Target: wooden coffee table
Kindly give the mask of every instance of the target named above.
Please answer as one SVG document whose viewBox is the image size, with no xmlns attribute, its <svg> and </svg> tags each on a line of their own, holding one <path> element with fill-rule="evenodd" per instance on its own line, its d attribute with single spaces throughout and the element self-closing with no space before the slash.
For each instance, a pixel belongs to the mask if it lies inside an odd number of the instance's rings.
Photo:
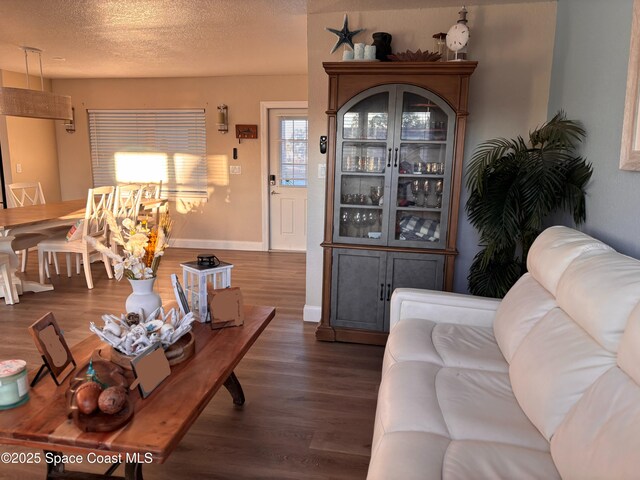
<svg viewBox="0 0 640 480">
<path fill-rule="evenodd" d="M 171 374 L 147 399 L 142 399 L 137 390 L 129 392 L 135 413 L 131 421 L 121 429 L 106 433 L 84 433 L 67 418 L 67 403 L 65 397 L 72 374 L 57 388 L 49 375 L 30 390 L 30 400 L 23 406 L 0 412 L 0 444 L 17 445 L 42 449 L 45 453 L 40 456 L 42 463 L 55 453 L 69 455 L 85 454 L 111 456 L 125 464 L 125 479 L 142 479 L 142 464 L 150 462 L 163 463 L 175 448 L 220 387 L 224 385 L 231 394 L 236 405 L 245 403 L 242 389 L 233 371 L 251 346 L 275 315 L 274 307 L 245 306 L 245 322 L 243 326 L 211 330 L 208 324 L 194 323 L 193 330 L 196 340 L 196 351 L 193 357 L 171 368 Z M 79 367 L 85 365 L 96 349 L 107 348 L 96 336 L 92 335 L 71 349 Z M 64 464 L 47 463 L 47 479 L 79 478 L 77 472 L 64 472 Z M 82 478 L 92 479 L 107 478 L 101 475 L 83 474 Z M 119 463 L 115 463 L 105 475 L 115 471 Z"/>
</svg>

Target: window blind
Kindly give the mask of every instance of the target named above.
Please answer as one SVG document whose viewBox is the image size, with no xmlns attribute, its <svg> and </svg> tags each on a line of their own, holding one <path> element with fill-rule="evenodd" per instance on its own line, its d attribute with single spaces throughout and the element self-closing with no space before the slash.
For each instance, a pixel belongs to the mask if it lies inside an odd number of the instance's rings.
<svg viewBox="0 0 640 480">
<path fill-rule="evenodd" d="M 205 113 L 204 109 L 180 110 L 88 110 L 93 182 L 94 186 L 115 185 L 125 183 L 162 183 L 162 196 L 171 199 L 207 199 L 207 173 Z"/>
</svg>

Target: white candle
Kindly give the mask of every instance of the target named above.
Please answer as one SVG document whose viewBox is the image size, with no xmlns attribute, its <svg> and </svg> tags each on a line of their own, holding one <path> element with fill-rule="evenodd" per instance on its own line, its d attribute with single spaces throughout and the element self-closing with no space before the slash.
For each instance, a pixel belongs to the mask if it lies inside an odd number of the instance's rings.
<svg viewBox="0 0 640 480">
<path fill-rule="evenodd" d="M 354 44 L 354 59 L 356 60 L 360 60 L 364 59 L 364 44 L 362 43 L 358 43 Z"/>
<path fill-rule="evenodd" d="M 347 61 L 355 59 L 354 58 L 354 53 L 352 50 L 348 50 L 346 48 L 343 52 L 343 61 Z"/>
<path fill-rule="evenodd" d="M 372 45 L 366 45 L 364 48 L 364 58 L 367 60 L 375 60 L 376 56 L 376 46 Z"/>
</svg>

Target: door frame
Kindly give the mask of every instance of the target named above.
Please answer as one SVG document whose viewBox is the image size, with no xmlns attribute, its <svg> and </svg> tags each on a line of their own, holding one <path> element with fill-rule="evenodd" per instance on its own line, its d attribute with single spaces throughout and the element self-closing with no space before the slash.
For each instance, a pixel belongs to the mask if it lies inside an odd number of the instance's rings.
<svg viewBox="0 0 640 480">
<path fill-rule="evenodd" d="M 261 251 L 269 251 L 269 239 L 270 235 L 269 228 L 269 190 L 267 182 L 269 171 L 269 134 L 268 130 L 269 120 L 269 110 L 274 109 L 288 108 L 295 109 L 308 109 L 308 101 L 265 101 L 260 103 L 260 121 L 259 134 L 261 150 L 261 181 L 262 203 L 262 236 Z M 309 175 L 309 170 L 306 174 Z"/>
</svg>

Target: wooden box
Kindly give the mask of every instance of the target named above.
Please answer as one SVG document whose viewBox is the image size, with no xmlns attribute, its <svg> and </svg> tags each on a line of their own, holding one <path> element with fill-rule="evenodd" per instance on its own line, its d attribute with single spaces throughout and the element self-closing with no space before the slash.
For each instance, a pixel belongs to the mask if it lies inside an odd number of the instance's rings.
<svg viewBox="0 0 640 480">
<path fill-rule="evenodd" d="M 238 287 L 232 287 L 220 289 L 213 289 L 210 284 L 208 288 L 209 311 L 211 322 L 211 328 L 214 329 L 233 326 L 241 326 L 244 322 L 244 314 L 242 293 Z"/>
</svg>

